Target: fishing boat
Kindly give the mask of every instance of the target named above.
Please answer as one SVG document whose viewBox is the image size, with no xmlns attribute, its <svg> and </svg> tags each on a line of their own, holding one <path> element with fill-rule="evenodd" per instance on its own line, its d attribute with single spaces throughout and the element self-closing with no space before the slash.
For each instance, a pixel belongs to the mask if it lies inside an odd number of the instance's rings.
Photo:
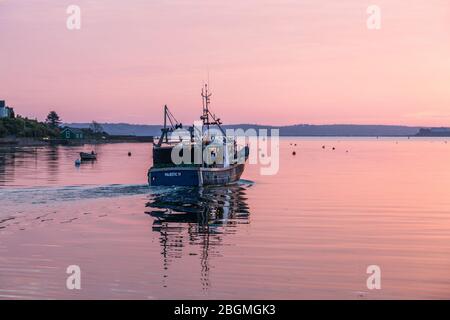
<svg viewBox="0 0 450 320">
<path fill-rule="evenodd" d="M 239 147 L 235 137 L 228 137 L 223 129 L 221 120 L 211 113 L 209 109 L 211 95 L 206 84 L 202 91 L 203 113 L 200 118 L 202 126 L 195 125 L 190 127 L 186 130 L 175 118 L 167 106 L 164 106 L 164 124 L 161 135 L 153 144 L 153 165 L 148 172 L 148 181 L 151 186 L 192 186 L 225 185 L 237 182 L 243 173 L 249 154 L 249 145 Z M 183 158 L 181 162 L 173 157 L 177 155 Z M 185 135 L 181 137 L 180 133 L 184 131 Z"/>
<path fill-rule="evenodd" d="M 80 152 L 80 157 L 81 161 L 94 160 L 98 159 L 97 158 L 97 154 L 93 151 L 90 153 Z"/>
</svg>

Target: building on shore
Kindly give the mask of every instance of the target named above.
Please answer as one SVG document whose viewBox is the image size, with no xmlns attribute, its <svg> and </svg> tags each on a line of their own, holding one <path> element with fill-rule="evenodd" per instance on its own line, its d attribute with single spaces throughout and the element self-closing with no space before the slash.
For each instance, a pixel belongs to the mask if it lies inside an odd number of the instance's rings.
<svg viewBox="0 0 450 320">
<path fill-rule="evenodd" d="M 438 137 L 450 137 L 450 128 L 442 127 L 440 128 L 421 128 L 417 134 L 417 136 Z"/>
<path fill-rule="evenodd" d="M 60 135 L 61 139 L 70 140 L 84 139 L 84 133 L 81 129 L 75 128 L 66 127 L 61 131 Z"/>
<path fill-rule="evenodd" d="M 7 106 L 5 101 L 4 100 L 0 100 L 0 118 L 10 118 L 14 117 L 14 113 L 13 109 Z"/>
</svg>

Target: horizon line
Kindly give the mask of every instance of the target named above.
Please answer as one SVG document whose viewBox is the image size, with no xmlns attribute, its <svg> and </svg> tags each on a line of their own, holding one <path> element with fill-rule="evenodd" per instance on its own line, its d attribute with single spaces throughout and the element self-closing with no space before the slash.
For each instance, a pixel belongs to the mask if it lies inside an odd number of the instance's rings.
<svg viewBox="0 0 450 320">
<path fill-rule="evenodd" d="M 229 124 L 222 124 L 222 126 L 235 126 L 242 125 L 251 126 L 268 127 L 277 128 L 299 126 L 368 126 L 391 127 L 418 128 L 450 128 L 450 126 L 428 126 L 424 125 L 390 124 L 369 124 L 347 123 L 339 123 L 325 124 L 303 123 L 294 124 L 274 125 L 267 124 L 247 123 L 233 123 Z M 123 125 L 146 126 L 163 126 L 163 124 L 134 123 L 124 122 L 100 122 L 93 120 L 99 124 L 116 125 Z M 94 121 L 88 122 L 67 122 L 63 121 L 63 125 L 78 124 L 90 124 Z"/>
</svg>

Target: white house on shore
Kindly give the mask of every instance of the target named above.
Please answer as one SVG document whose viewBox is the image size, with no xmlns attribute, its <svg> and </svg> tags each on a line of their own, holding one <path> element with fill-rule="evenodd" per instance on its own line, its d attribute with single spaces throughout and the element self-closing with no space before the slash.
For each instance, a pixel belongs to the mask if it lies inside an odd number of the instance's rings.
<svg viewBox="0 0 450 320">
<path fill-rule="evenodd" d="M 13 109 L 7 106 L 4 100 L 0 100 L 0 118 L 7 118 L 11 117 L 13 113 Z"/>
</svg>

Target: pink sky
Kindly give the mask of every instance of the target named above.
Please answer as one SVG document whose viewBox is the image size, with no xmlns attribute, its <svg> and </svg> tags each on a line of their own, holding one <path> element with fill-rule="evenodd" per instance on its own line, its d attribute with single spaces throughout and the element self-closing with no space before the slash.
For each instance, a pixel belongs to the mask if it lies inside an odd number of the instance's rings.
<svg viewBox="0 0 450 320">
<path fill-rule="evenodd" d="M 179 120 L 188 124 L 199 117 L 201 110 L 200 88 L 208 73 L 213 91 L 212 108 L 226 123 L 290 124 L 301 123 L 325 124 L 330 123 L 394 124 L 450 126 L 450 2 L 446 0 L 376 0 L 368 2 L 361 0 L 150 0 L 121 1 L 117 0 L 0 0 L 0 96 L 20 114 L 43 119 L 50 109 L 55 109 L 66 122 L 92 121 L 158 124 L 162 122 L 162 106 L 167 103 Z M 80 5 L 82 12 L 82 29 L 70 32 L 66 27 L 66 7 L 71 4 Z M 377 32 L 366 28 L 366 10 L 369 4 L 377 4 L 382 9 L 382 29 Z"/>
</svg>

